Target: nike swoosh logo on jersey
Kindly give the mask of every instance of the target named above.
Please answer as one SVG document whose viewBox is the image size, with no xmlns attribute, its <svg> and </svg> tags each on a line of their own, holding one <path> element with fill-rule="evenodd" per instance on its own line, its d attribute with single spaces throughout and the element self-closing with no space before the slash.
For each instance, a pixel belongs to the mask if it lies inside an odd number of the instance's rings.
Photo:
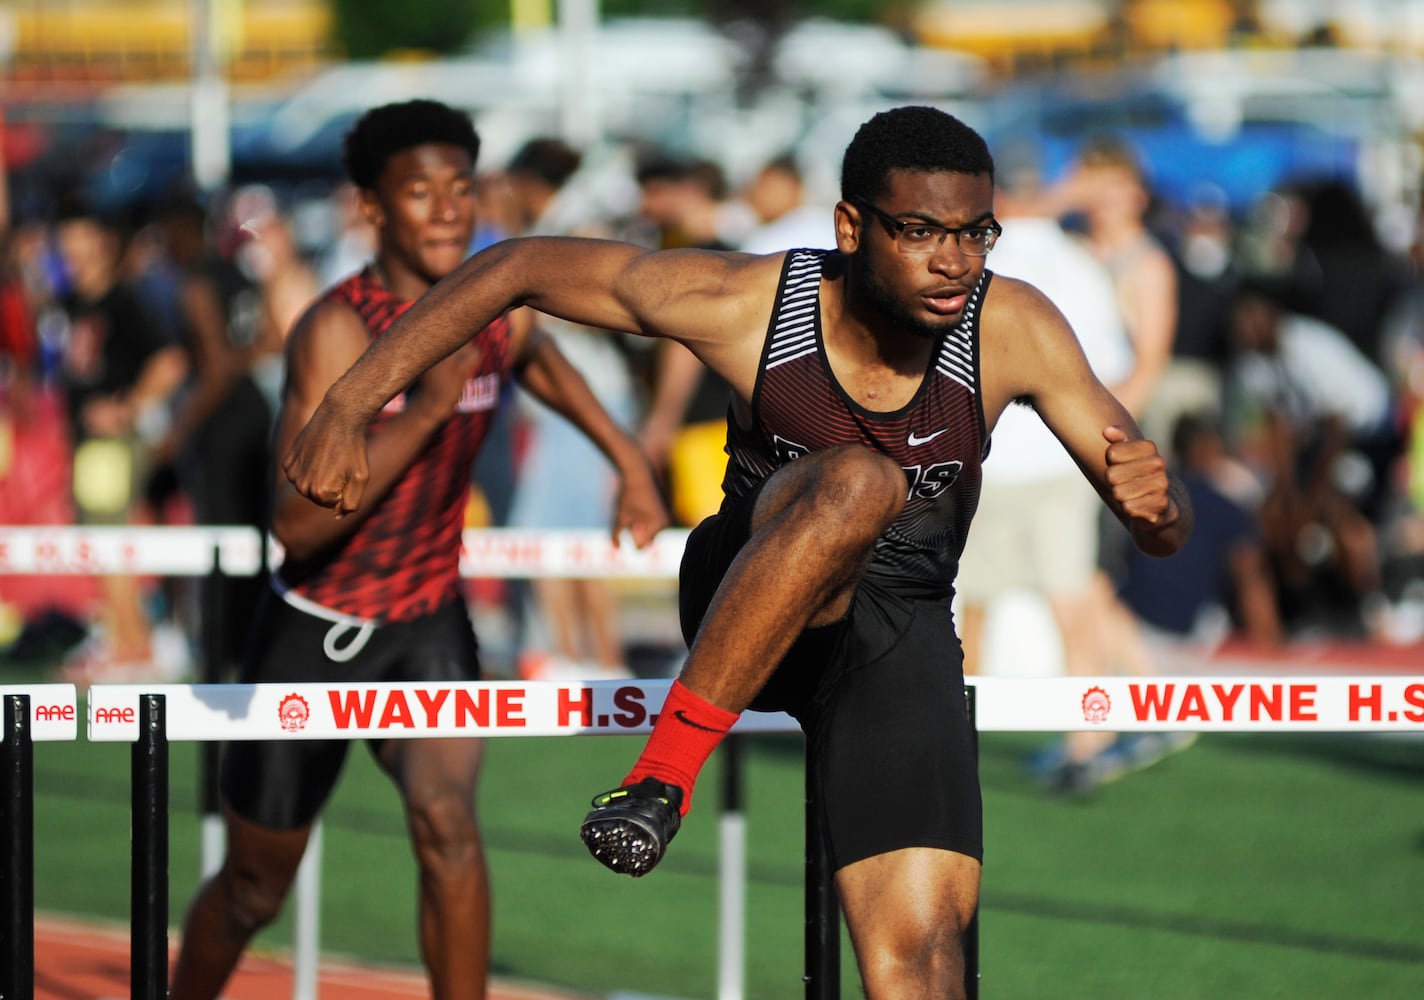
<svg viewBox="0 0 1424 1000">
<path fill-rule="evenodd" d="M 948 428 L 941 428 L 941 429 L 922 437 L 918 436 L 914 431 L 910 432 L 908 438 L 908 445 L 912 447 L 922 445 L 932 441 L 939 436 L 947 432 Z"/>
</svg>

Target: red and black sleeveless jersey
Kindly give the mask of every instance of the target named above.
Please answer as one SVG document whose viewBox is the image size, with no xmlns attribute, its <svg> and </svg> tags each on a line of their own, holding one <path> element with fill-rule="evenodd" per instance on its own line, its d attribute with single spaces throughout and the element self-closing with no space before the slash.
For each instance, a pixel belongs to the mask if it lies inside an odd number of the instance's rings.
<svg viewBox="0 0 1424 1000">
<path fill-rule="evenodd" d="M 510 322 L 503 316 L 477 334 L 484 348 L 476 371 L 469 377 L 455 414 L 433 434 L 411 466 L 353 534 L 338 549 L 306 562 L 287 561 L 279 572 L 286 585 L 306 599 L 343 614 L 378 621 L 402 621 L 426 615 L 460 596 L 459 553 L 474 460 L 493 422 L 512 363 Z M 374 338 L 382 334 L 412 303 L 392 296 L 366 271 L 335 286 L 327 296 L 355 308 Z M 379 434 L 384 423 L 404 406 L 405 395 L 396 397 L 370 425 L 369 434 Z"/>
<path fill-rule="evenodd" d="M 960 324 L 939 339 L 921 385 L 910 403 L 891 413 L 862 408 L 838 383 L 827 359 L 820 321 L 819 296 L 823 264 L 832 251 L 798 250 L 787 254 L 752 401 L 752 428 L 743 431 L 732 414 L 728 420 L 728 466 L 722 489 L 729 500 L 741 497 L 781 466 L 810 451 L 855 442 L 893 458 L 905 471 L 908 501 L 899 517 L 878 540 L 868 572 L 890 589 L 913 596 L 941 597 L 951 594 L 960 554 L 978 501 L 986 433 L 979 397 L 978 347 L 979 313 L 991 276 L 987 270 L 971 296 Z"/>
</svg>

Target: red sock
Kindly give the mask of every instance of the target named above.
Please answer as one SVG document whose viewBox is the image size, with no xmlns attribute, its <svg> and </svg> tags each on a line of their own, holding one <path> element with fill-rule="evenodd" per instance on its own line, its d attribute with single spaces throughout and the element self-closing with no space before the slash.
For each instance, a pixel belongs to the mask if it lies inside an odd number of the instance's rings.
<svg viewBox="0 0 1424 1000">
<path fill-rule="evenodd" d="M 675 680 L 641 755 L 623 784 L 634 784 L 648 776 L 681 788 L 684 794 L 679 813 L 684 816 L 690 811 L 693 789 L 697 776 L 705 762 L 737 720 L 740 714 L 723 709 L 705 700 Z"/>
</svg>

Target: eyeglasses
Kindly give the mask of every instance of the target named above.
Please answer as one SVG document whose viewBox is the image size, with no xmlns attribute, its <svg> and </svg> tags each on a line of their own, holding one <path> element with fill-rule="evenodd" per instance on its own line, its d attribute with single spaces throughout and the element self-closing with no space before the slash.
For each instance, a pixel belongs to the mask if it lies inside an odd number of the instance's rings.
<svg viewBox="0 0 1424 1000">
<path fill-rule="evenodd" d="M 898 248 L 903 254 L 930 254 L 942 246 L 948 236 L 953 235 L 960 252 L 970 256 L 986 256 L 1002 233 L 1002 227 L 994 221 L 967 227 L 952 228 L 916 221 L 905 221 L 898 219 L 858 196 L 854 196 L 849 200 L 875 214 L 892 232 Z"/>
</svg>

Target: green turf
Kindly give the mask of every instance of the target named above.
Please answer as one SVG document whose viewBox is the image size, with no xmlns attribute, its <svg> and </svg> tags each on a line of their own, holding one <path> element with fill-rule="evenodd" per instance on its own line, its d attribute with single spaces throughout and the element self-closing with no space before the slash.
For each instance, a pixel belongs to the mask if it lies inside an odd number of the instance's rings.
<svg viewBox="0 0 1424 1000">
<path fill-rule="evenodd" d="M 1089 802 L 1046 801 L 1024 772 L 1025 756 L 1046 738 L 989 733 L 982 741 L 988 853 L 981 911 L 984 998 L 1413 998 L 1424 996 L 1424 743 L 1387 739 L 1214 736 L 1146 771 L 1108 786 Z M 716 759 L 698 789 L 698 806 L 659 871 L 638 882 L 612 875 L 588 859 L 575 834 L 588 797 L 618 780 L 639 746 L 636 737 L 491 740 L 480 801 L 495 885 L 495 971 L 503 976 L 562 984 L 595 993 L 618 991 L 690 999 L 716 996 L 716 842 L 719 767 Z M 82 742 L 36 746 L 36 899 L 41 911 L 128 920 L 129 747 Z M 363 750 L 356 753 L 326 817 L 322 942 L 332 952 L 378 961 L 415 962 L 413 867 L 394 796 Z M 802 995 L 802 777 L 799 739 L 778 736 L 748 738 L 746 784 L 749 847 L 747 997 L 777 999 Z M 176 927 L 196 882 L 195 747 L 172 747 L 171 918 Z M 259 948 L 284 949 L 292 938 L 286 921 L 264 935 Z M 842 948 L 844 996 L 860 995 L 848 948 Z"/>
</svg>

